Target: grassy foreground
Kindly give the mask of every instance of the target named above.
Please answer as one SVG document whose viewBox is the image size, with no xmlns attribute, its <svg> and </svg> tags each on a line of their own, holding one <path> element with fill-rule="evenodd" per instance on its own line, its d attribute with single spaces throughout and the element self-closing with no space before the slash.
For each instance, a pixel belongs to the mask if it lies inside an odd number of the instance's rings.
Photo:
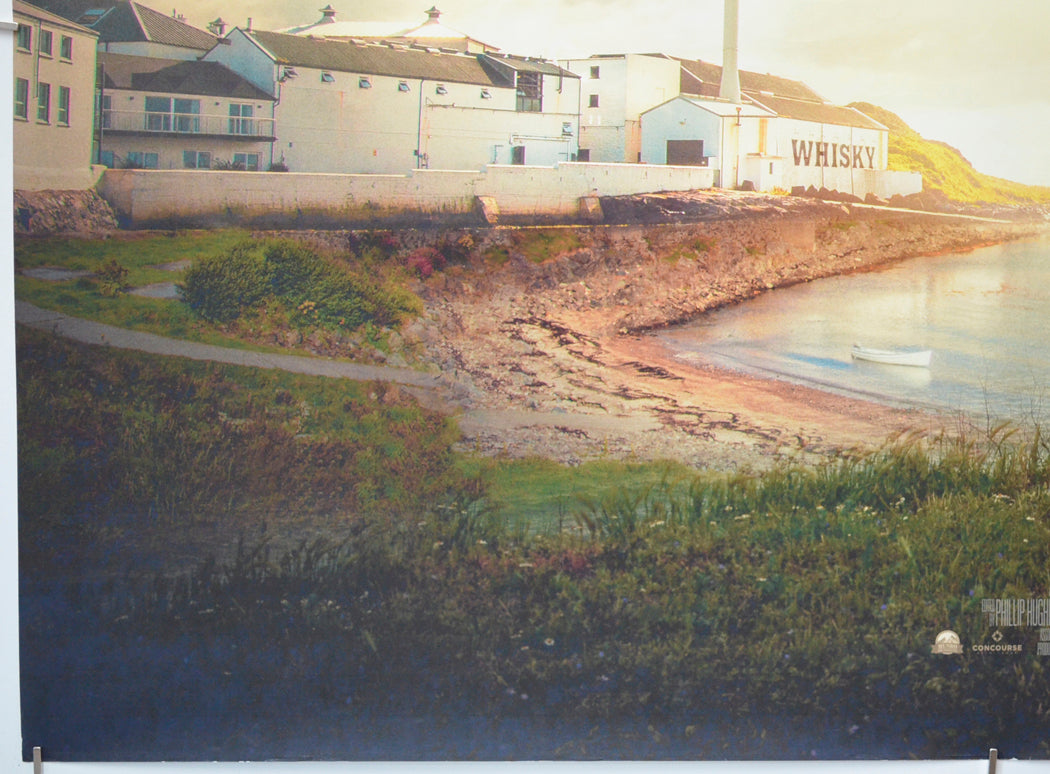
<svg viewBox="0 0 1050 774">
<path fill-rule="evenodd" d="M 512 475 L 486 487 L 477 463 L 455 457 L 454 427 L 377 385 L 352 385 L 94 350 L 20 332 L 19 363 L 23 737 L 58 759 L 183 757 L 492 758 L 608 757 L 979 757 L 994 745 L 1006 756 L 1046 756 L 1050 685 L 1046 658 L 1037 655 L 1038 627 L 998 627 L 1017 653 L 974 651 L 970 645 L 994 643 L 983 600 L 1050 597 L 1050 449 L 1040 437 L 1018 444 L 1004 431 L 981 443 L 903 441 L 867 457 L 730 477 L 646 467 L 621 486 L 592 487 L 564 468 L 547 477 L 560 490 L 542 495 L 574 529 L 529 531 L 494 510 L 493 486 L 513 500 Z M 188 570 L 164 570 L 163 552 L 220 522 L 229 526 Z M 931 654 L 935 637 L 946 628 L 957 632 L 966 648 L 956 656 Z M 321 518 L 322 531 L 296 533 L 306 514 Z M 518 492 L 529 493 L 528 469 L 518 468 Z M 260 521 L 271 525 L 263 537 L 244 538 Z M 485 735 L 469 731 L 480 718 Z"/>
</svg>

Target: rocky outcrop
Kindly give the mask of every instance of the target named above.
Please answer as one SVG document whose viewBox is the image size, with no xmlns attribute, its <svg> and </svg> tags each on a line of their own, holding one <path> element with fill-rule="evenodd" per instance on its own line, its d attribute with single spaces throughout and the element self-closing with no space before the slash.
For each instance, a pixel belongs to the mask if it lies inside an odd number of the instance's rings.
<svg viewBox="0 0 1050 774">
<path fill-rule="evenodd" d="M 117 227 L 117 220 L 108 203 L 94 190 L 72 191 L 27 191 L 15 190 L 14 195 L 14 234 L 19 235 L 78 234 L 83 235 L 99 235 L 113 232 Z"/>
</svg>

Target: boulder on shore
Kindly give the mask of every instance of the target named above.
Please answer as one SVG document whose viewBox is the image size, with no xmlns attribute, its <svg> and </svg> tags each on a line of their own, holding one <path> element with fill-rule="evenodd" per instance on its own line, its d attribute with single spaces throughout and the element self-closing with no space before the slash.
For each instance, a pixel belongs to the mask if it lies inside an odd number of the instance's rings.
<svg viewBox="0 0 1050 774">
<path fill-rule="evenodd" d="M 118 228 L 117 218 L 107 202 L 93 189 L 81 190 L 14 191 L 14 234 L 19 235 L 43 235 L 65 233 L 92 235 L 110 234 Z"/>
</svg>

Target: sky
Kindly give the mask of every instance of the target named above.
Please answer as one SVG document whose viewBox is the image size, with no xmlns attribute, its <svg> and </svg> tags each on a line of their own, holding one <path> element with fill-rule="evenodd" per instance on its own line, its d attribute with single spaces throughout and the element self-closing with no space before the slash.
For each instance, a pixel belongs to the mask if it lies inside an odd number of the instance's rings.
<svg viewBox="0 0 1050 774">
<path fill-rule="evenodd" d="M 1050 42 L 1050 1 L 1042 0 L 740 0 L 739 60 L 741 68 L 801 80 L 833 103 L 866 101 L 894 111 L 926 138 L 940 140 L 958 148 L 979 171 L 1027 183 L 1050 185 Z M 246 26 L 249 15 L 256 29 L 277 29 L 317 20 L 322 6 L 331 3 L 339 20 L 403 22 L 406 27 L 422 23 L 431 4 L 437 3 L 445 24 L 510 53 L 558 58 L 585 56 L 598 53 L 656 52 L 722 63 L 722 0 L 311 0 L 170 0 L 189 23 L 202 27 L 219 15 L 232 26 Z M 144 0 L 145 4 L 168 12 L 157 0 Z"/>
</svg>

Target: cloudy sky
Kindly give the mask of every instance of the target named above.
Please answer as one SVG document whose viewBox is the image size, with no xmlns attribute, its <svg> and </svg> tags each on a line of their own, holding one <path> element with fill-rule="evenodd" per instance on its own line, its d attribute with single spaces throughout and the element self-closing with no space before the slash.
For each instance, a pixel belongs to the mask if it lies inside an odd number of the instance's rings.
<svg viewBox="0 0 1050 774">
<path fill-rule="evenodd" d="M 981 171 L 1024 182 L 1050 185 L 1050 46 L 1050 2 L 1045 0 L 740 0 L 740 67 L 802 80 L 834 102 L 868 101 L 893 110 L 927 138 L 941 140 L 958 148 Z M 250 15 L 256 28 L 274 29 L 317 20 L 320 7 L 330 2 L 341 20 L 404 22 L 405 26 L 421 23 L 432 2 L 443 12 L 442 22 L 509 52 L 552 57 L 631 52 L 660 52 L 721 63 L 723 0 L 173 0 L 189 22 L 201 27 L 219 15 L 232 25 L 244 26 Z M 145 0 L 146 4 L 164 11 L 158 0 Z"/>
</svg>

